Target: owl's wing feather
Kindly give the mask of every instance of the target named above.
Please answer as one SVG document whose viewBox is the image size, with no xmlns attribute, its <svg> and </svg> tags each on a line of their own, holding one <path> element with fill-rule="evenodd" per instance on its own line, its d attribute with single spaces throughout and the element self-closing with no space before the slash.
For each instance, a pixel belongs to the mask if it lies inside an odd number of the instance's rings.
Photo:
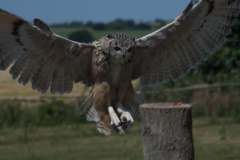
<svg viewBox="0 0 240 160">
<path fill-rule="evenodd" d="M 91 69 L 92 65 L 92 55 L 95 45 L 91 44 L 85 44 L 74 42 L 54 34 L 48 26 L 43 22 L 37 19 L 33 22 L 36 26 L 30 24 L 24 20 L 16 16 L 1 10 L 0 11 L 0 70 L 5 70 L 13 63 L 14 63 L 10 71 L 14 80 L 18 78 L 19 83 L 25 85 L 31 80 L 32 84 L 32 88 L 44 93 L 50 88 L 52 93 L 56 93 L 57 92 L 62 94 L 71 92 L 73 87 L 73 82 L 77 82 L 81 81 L 87 85 L 92 85 Z"/>
<path fill-rule="evenodd" d="M 181 14 L 181 15 L 168 25 L 144 37 L 137 39 L 136 55 L 134 61 L 132 80 L 140 77 L 140 82 L 141 86 L 146 86 L 159 85 L 167 82 L 171 79 L 176 81 L 190 73 L 190 70 L 195 68 L 202 60 L 206 61 L 212 53 L 214 53 L 217 46 L 225 41 L 225 37 L 231 33 L 231 29 L 230 27 L 237 23 L 236 17 L 238 16 L 240 7 L 240 0 L 202 0 L 198 3 L 194 7 L 192 1 L 188 6 Z"/>
</svg>

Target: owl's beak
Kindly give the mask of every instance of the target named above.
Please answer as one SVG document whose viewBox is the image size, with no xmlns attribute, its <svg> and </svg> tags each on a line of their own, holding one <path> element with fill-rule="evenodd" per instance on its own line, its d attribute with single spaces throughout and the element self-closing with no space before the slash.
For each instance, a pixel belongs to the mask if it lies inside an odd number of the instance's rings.
<svg viewBox="0 0 240 160">
<path fill-rule="evenodd" d="M 126 51 L 124 51 L 123 53 L 123 57 L 125 60 L 126 55 Z"/>
<path fill-rule="evenodd" d="M 121 51 L 123 50 L 115 52 L 118 53 L 114 56 L 118 59 L 125 59 L 126 55 L 126 51 Z"/>
</svg>

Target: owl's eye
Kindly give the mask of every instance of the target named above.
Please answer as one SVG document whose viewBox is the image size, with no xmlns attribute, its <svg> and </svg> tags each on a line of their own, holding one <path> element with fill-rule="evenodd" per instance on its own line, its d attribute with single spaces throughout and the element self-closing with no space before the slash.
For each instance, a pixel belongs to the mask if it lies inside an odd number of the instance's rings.
<svg viewBox="0 0 240 160">
<path fill-rule="evenodd" d="M 132 47 L 131 46 L 128 50 L 128 52 L 131 52 L 132 51 Z"/>
<path fill-rule="evenodd" d="M 117 51 L 122 50 L 118 47 L 114 47 L 114 50 Z"/>
</svg>

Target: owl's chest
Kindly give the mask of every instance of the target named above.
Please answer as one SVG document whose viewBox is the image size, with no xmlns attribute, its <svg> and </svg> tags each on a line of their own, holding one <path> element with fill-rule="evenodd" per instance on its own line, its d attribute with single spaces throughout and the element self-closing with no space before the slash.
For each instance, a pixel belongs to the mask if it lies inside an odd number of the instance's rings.
<svg viewBox="0 0 240 160">
<path fill-rule="evenodd" d="M 116 85 L 120 83 L 122 78 L 124 77 L 124 73 L 122 72 L 124 72 L 124 68 L 122 66 L 119 65 L 115 66 L 111 67 L 111 68 L 108 73 L 109 81 L 110 79 L 111 83 Z"/>
</svg>

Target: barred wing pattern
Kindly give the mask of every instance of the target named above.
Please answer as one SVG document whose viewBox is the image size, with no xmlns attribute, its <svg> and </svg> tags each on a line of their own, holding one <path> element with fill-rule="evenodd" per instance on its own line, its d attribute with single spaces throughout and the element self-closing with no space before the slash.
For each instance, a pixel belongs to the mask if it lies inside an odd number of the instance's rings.
<svg viewBox="0 0 240 160">
<path fill-rule="evenodd" d="M 93 82 L 91 75 L 92 60 L 92 56 L 95 45 L 77 43 L 54 34 L 46 24 L 37 19 L 34 22 L 35 26 L 16 16 L 1 10 L 0 11 L 0 70 L 6 70 L 13 62 L 14 64 L 10 70 L 10 74 L 12 74 L 13 79 L 18 79 L 19 83 L 25 85 L 31 80 L 32 84 L 32 88 L 44 93 L 50 88 L 52 93 L 58 93 L 62 94 L 71 92 L 73 87 L 73 81 L 77 82 L 81 81 L 87 85 L 91 85 Z"/>
<path fill-rule="evenodd" d="M 182 14 L 171 23 L 163 28 L 137 40 L 136 55 L 134 61 L 134 67 L 132 79 L 140 78 L 140 82 L 141 86 L 146 86 L 159 85 L 167 82 L 171 79 L 176 81 L 190 73 L 190 70 L 195 68 L 202 60 L 206 61 L 212 53 L 214 53 L 217 46 L 225 41 L 225 37 L 231 33 L 231 29 L 230 27 L 237 23 L 237 17 L 239 13 L 240 5 L 240 0 L 203 0 L 194 6 L 192 1 L 188 6 L 182 13 Z"/>
</svg>

